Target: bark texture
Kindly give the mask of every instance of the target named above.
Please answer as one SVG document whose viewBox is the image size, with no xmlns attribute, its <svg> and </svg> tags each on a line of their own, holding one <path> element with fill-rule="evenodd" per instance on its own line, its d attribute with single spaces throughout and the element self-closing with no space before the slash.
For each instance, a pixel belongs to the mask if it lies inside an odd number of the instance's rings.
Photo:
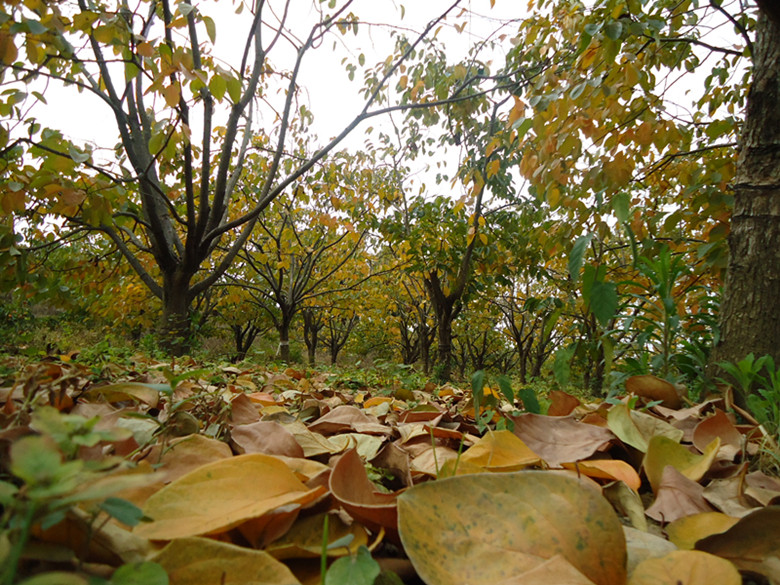
<svg viewBox="0 0 780 585">
<path fill-rule="evenodd" d="M 721 339 L 713 353 L 712 362 L 741 360 L 751 352 L 757 357 L 767 354 L 772 355 L 776 363 L 780 362 L 780 23 L 763 13 L 759 16 L 755 44 L 753 79 L 748 99 L 746 117 L 741 139 L 735 186 L 735 200 L 729 240 L 730 256 L 721 311 Z"/>
</svg>

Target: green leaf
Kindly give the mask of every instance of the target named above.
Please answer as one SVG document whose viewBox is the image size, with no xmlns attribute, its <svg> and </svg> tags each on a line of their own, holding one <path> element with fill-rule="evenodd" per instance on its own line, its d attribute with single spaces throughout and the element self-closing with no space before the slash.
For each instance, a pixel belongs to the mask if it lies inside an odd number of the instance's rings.
<svg viewBox="0 0 780 585">
<path fill-rule="evenodd" d="M 612 199 L 612 206 L 618 221 L 625 222 L 628 220 L 630 211 L 630 195 L 625 192 L 619 192 Z"/>
<path fill-rule="evenodd" d="M 82 163 L 87 161 L 90 157 L 90 153 L 82 153 L 74 146 L 70 144 L 68 146 L 68 152 L 70 157 L 74 162 L 78 163 Z"/>
<path fill-rule="evenodd" d="M 168 585 L 169 581 L 168 575 L 165 571 L 159 564 L 152 562 L 138 562 L 124 565 L 118 568 L 114 573 L 111 579 L 111 585 Z"/>
<path fill-rule="evenodd" d="M 98 507 L 120 522 L 128 526 L 135 526 L 140 522 L 143 517 L 143 511 L 132 503 L 124 499 L 115 497 L 109 497 Z"/>
<path fill-rule="evenodd" d="M 583 92 L 587 86 L 587 82 L 581 82 L 573 87 L 570 93 L 570 97 L 574 100 L 580 97 Z"/>
<path fill-rule="evenodd" d="M 527 387 L 519 389 L 517 394 L 520 399 L 521 400 L 526 411 L 535 414 L 541 414 L 541 407 L 538 401 L 536 394 L 532 388 Z"/>
<path fill-rule="evenodd" d="M 214 75 L 209 81 L 209 89 L 212 94 L 217 101 L 221 101 L 223 99 L 227 89 L 227 83 L 224 77 L 220 75 Z"/>
<path fill-rule="evenodd" d="M 618 298 L 616 284 L 608 282 L 595 281 L 592 286 L 590 298 L 590 309 L 601 325 L 606 327 L 617 311 L 618 305 Z"/>
<path fill-rule="evenodd" d="M 15 485 L 5 481 L 0 481 L 0 505 L 6 507 L 10 505 L 13 501 L 18 489 Z"/>
<path fill-rule="evenodd" d="M 553 364 L 553 373 L 558 384 L 562 386 L 567 386 L 570 376 L 570 362 L 574 352 L 575 347 L 570 347 L 559 351 L 556 353 Z"/>
<path fill-rule="evenodd" d="M 579 278 L 579 272 L 583 262 L 584 257 L 587 247 L 590 243 L 593 237 L 593 234 L 587 234 L 579 237 L 573 244 L 569 257 L 568 268 L 571 279 L 576 282 Z"/>
<path fill-rule="evenodd" d="M 88 585 L 87 579 L 76 574 L 64 572 L 50 572 L 37 575 L 21 582 L 17 585 Z"/>
<path fill-rule="evenodd" d="M 607 37 L 613 40 L 618 40 L 621 36 L 623 29 L 623 24 L 619 21 L 613 21 L 605 26 L 604 31 Z"/>
<path fill-rule="evenodd" d="M 241 97 L 241 93 L 242 89 L 240 80 L 236 78 L 231 76 L 226 80 L 227 90 L 229 96 L 233 103 L 237 103 Z"/>
<path fill-rule="evenodd" d="M 216 26 L 214 21 L 211 17 L 203 16 L 203 21 L 207 31 L 207 33 L 211 42 L 214 43 L 216 39 Z"/>
<path fill-rule="evenodd" d="M 604 23 L 591 23 L 585 25 L 584 29 L 585 33 L 592 37 L 598 33 L 601 29 Z"/>
<path fill-rule="evenodd" d="M 497 381 L 500 390 L 507 400 L 511 403 L 513 403 L 515 396 L 515 394 L 512 388 L 510 379 L 507 376 L 503 375 L 498 377 Z"/>
<path fill-rule="evenodd" d="M 324 585 L 373 585 L 374 581 L 380 573 L 381 569 L 379 565 L 371 556 L 370 552 L 365 546 L 361 546 L 356 556 L 343 557 L 335 561 L 328 570 L 325 577 Z"/>
<path fill-rule="evenodd" d="M 40 436 L 26 436 L 15 442 L 10 448 L 11 466 L 11 472 L 15 475 L 29 484 L 34 484 L 44 482 L 53 478 L 59 470 L 62 462 L 62 455 L 51 440 Z"/>
<path fill-rule="evenodd" d="M 36 35 L 40 35 L 46 33 L 49 29 L 40 22 L 35 20 L 25 20 L 25 23 L 30 33 Z"/>
</svg>

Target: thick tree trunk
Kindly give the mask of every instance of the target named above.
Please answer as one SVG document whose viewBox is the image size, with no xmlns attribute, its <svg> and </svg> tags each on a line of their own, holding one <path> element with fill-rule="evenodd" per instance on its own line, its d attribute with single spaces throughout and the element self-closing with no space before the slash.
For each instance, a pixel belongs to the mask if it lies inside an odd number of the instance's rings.
<svg viewBox="0 0 780 585">
<path fill-rule="evenodd" d="M 754 48 L 753 83 L 748 97 L 746 118 L 741 139 L 735 186 L 735 200 L 729 239 L 730 256 L 721 309 L 721 338 L 712 355 L 712 364 L 722 361 L 737 362 L 751 352 L 757 357 L 768 354 L 773 356 L 776 363 L 780 362 L 780 24 L 762 13 L 759 17 Z"/>
<path fill-rule="evenodd" d="M 191 300 L 188 295 L 191 275 L 176 272 L 172 275 L 164 277 L 163 288 L 163 311 L 159 328 L 159 342 L 163 350 L 173 356 L 181 356 L 188 352 L 191 348 L 192 343 L 190 313 L 190 304 Z"/>
</svg>

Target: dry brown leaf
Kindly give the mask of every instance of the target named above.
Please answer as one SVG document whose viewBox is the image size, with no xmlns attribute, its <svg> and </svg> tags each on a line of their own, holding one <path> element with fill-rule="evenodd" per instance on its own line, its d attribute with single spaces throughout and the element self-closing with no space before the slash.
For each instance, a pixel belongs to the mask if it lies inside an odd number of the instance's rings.
<svg viewBox="0 0 780 585">
<path fill-rule="evenodd" d="M 231 431 L 231 440 L 239 453 L 265 453 L 271 455 L 281 455 L 289 457 L 304 457 L 304 451 L 295 438 L 284 426 L 276 422 L 264 421 L 255 422 L 234 427 Z"/>
<path fill-rule="evenodd" d="M 260 416 L 256 402 L 251 399 L 247 394 L 239 393 L 232 398 L 231 403 L 231 421 L 233 425 L 241 425 L 254 423 L 260 420 Z"/>
<path fill-rule="evenodd" d="M 558 390 L 552 390 L 549 394 L 550 405 L 547 412 L 548 416 L 566 416 L 572 413 L 576 407 L 580 405 L 581 401 L 574 396 L 565 392 Z"/>
<path fill-rule="evenodd" d="M 329 482 L 330 491 L 334 497 L 352 517 L 362 523 L 375 533 L 384 527 L 389 538 L 398 543 L 396 494 L 379 493 L 368 479 L 364 465 L 355 449 L 351 449 L 342 455 L 333 467 Z"/>
<path fill-rule="evenodd" d="M 682 407 L 682 402 L 679 391 L 673 384 L 653 375 L 639 375 L 629 377 L 626 381 L 626 390 L 649 401 L 661 401 L 662 406 L 673 409 L 678 409 Z"/>
<path fill-rule="evenodd" d="M 703 497 L 704 487 L 685 476 L 672 466 L 668 464 L 664 469 L 663 476 L 656 489 L 657 495 L 654 504 L 645 512 L 649 517 L 659 522 L 664 523 L 672 522 L 680 518 L 694 514 L 714 511 Z"/>
<path fill-rule="evenodd" d="M 309 429 L 314 432 L 327 435 L 341 432 L 352 431 L 360 433 L 385 435 L 390 434 L 390 430 L 387 426 L 380 423 L 375 417 L 369 416 L 359 408 L 347 405 L 343 405 L 335 408 L 321 417 L 313 423 L 309 425 Z"/>
<path fill-rule="evenodd" d="M 565 462 L 579 461 L 591 457 L 595 452 L 606 449 L 616 436 L 607 429 L 582 423 L 568 417 L 553 417 L 528 413 L 510 417 L 514 423 L 514 433 L 535 453 L 551 466 L 559 466 Z"/>
<path fill-rule="evenodd" d="M 741 434 L 729 418 L 722 410 L 716 409 L 715 414 L 701 421 L 695 428 L 693 435 L 693 443 L 701 452 L 717 437 L 721 442 L 721 447 L 718 456 L 728 460 L 733 460 L 736 455 L 741 452 L 743 439 Z"/>
</svg>

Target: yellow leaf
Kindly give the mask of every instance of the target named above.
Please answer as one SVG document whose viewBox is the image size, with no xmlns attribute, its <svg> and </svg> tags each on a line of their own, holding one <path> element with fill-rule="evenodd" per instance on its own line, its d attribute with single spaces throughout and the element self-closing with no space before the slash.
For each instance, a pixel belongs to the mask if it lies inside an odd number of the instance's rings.
<svg viewBox="0 0 780 585">
<path fill-rule="evenodd" d="M 186 538 L 174 540 L 151 559 L 160 564 L 169 575 L 170 585 L 211 585 L 218 583 L 225 585 L 294 585 L 300 583 L 287 567 L 266 552 L 233 545 L 205 538 Z"/>
<path fill-rule="evenodd" d="M 144 507 L 144 513 L 154 521 L 140 525 L 134 530 L 138 535 L 155 540 L 168 540 L 200 535 L 219 534 L 248 520 L 260 517 L 282 506 L 310 503 L 322 493 L 323 488 L 308 489 L 282 461 L 271 456 L 260 454 L 247 454 L 207 464 L 181 477 L 151 496 Z"/>
<path fill-rule="evenodd" d="M 720 438 L 714 439 L 706 448 L 703 454 L 699 455 L 692 453 L 684 446 L 665 436 L 657 435 L 650 439 L 645 457 L 642 465 L 653 489 L 656 494 L 661 482 L 664 469 L 667 465 L 671 465 L 684 476 L 693 481 L 699 481 L 709 469 L 712 464 L 720 446 Z"/>
<path fill-rule="evenodd" d="M 718 512 L 707 512 L 683 517 L 669 524 L 666 529 L 669 540 L 681 549 L 693 549 L 697 541 L 708 536 L 724 532 L 738 522 L 737 518 Z"/>
<path fill-rule="evenodd" d="M 626 542 L 621 525 L 613 509 L 597 490 L 590 488 L 574 477 L 546 471 L 521 471 L 508 473 L 463 475 L 415 485 L 398 497 L 399 532 L 404 548 L 422 580 L 429 585 L 517 583 L 525 582 L 516 577 L 530 571 L 543 571 L 540 565 L 559 556 L 587 579 L 574 580 L 569 576 L 564 580 L 552 579 L 549 583 L 586 583 L 588 579 L 598 585 L 618 585 L 626 582 Z M 539 583 L 537 578 L 529 583 Z"/>
<path fill-rule="evenodd" d="M 623 481 L 629 487 L 637 493 L 641 485 L 641 480 L 635 469 L 625 462 L 620 460 L 608 460 L 590 460 L 580 461 L 576 463 L 563 463 L 564 468 L 575 470 L 583 475 L 594 478 Z"/>
<path fill-rule="evenodd" d="M 673 551 L 662 557 L 646 559 L 637 566 L 629 580 L 628 585 L 711 585 L 715 583 L 719 585 L 741 585 L 742 581 L 740 574 L 732 563 L 713 555 L 697 551 Z"/>
<path fill-rule="evenodd" d="M 558 205 L 560 201 L 560 191 L 557 187 L 553 187 L 547 190 L 547 200 L 549 205 L 551 209 L 555 209 Z"/>
<path fill-rule="evenodd" d="M 167 105 L 172 108 L 177 106 L 179 102 L 181 91 L 179 84 L 177 82 L 167 87 L 163 88 L 162 93 L 163 96 Z"/>
<path fill-rule="evenodd" d="M 487 177 L 490 178 L 497 174 L 500 168 L 501 160 L 496 159 L 489 162 L 487 166 Z"/>
<path fill-rule="evenodd" d="M 480 466 L 486 470 L 493 471 L 516 471 L 529 466 L 541 464 L 541 459 L 518 437 L 508 430 L 490 431 L 462 454 L 460 461 Z"/>
<path fill-rule="evenodd" d="M 488 157 L 500 146 L 500 140 L 497 138 L 493 138 L 486 148 L 485 156 Z"/>
</svg>

